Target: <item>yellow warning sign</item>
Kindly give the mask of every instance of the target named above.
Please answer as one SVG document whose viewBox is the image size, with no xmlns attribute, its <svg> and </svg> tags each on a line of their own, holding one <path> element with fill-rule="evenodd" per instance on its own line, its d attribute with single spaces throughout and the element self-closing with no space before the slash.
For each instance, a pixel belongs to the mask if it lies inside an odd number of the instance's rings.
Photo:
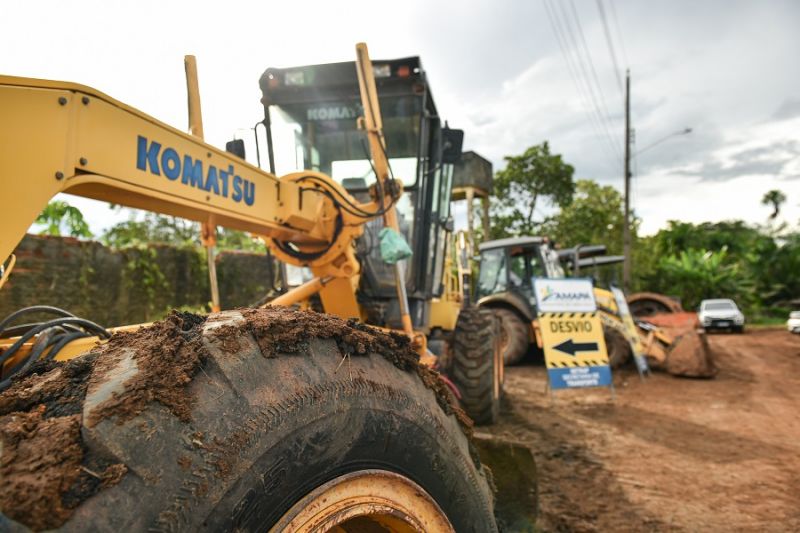
<svg viewBox="0 0 800 533">
<path fill-rule="evenodd" d="M 538 317 L 543 344 L 546 365 L 548 369 L 607 366 L 608 358 L 601 322 L 597 312 L 585 313 L 540 313 Z"/>
</svg>

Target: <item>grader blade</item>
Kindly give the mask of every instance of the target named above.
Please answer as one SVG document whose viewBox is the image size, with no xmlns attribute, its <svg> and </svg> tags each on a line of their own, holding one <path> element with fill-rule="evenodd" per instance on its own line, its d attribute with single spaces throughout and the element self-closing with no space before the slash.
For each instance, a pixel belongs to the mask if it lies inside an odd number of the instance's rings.
<svg viewBox="0 0 800 533">
<path fill-rule="evenodd" d="M 500 531 L 527 532 L 534 532 L 538 508 L 537 471 L 531 450 L 521 443 L 499 438 L 483 433 L 475 433 L 474 439 L 479 451 L 481 462 L 491 470 L 494 483 L 496 488 L 495 513 Z"/>
</svg>

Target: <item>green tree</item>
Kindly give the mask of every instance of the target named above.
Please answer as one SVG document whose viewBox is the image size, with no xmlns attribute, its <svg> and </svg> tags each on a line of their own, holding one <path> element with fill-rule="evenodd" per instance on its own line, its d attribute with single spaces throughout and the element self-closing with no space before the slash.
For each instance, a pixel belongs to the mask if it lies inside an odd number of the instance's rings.
<svg viewBox="0 0 800 533">
<path fill-rule="evenodd" d="M 759 245 L 763 241 L 770 241 L 771 237 L 764 234 L 756 227 L 748 226 L 744 221 L 738 220 L 696 224 L 674 221 L 668 221 L 668 227 L 659 231 L 653 238 L 653 252 L 659 256 L 676 255 L 689 248 L 716 251 L 727 248 L 729 256 L 737 260 L 744 257 Z"/>
<path fill-rule="evenodd" d="M 753 294 L 753 282 L 746 269 L 745 265 L 740 262 L 732 261 L 728 255 L 726 247 L 718 251 L 691 249 L 684 250 L 677 255 L 664 256 L 659 260 L 657 274 L 652 283 L 658 292 L 679 296 L 685 309 L 695 309 L 703 299 L 718 297 L 734 298 L 741 304 L 751 304 Z"/>
<path fill-rule="evenodd" d="M 778 234 L 769 227 L 750 226 L 743 222 L 734 220 L 715 223 L 694 224 L 674 221 L 655 235 L 639 240 L 636 249 L 634 276 L 636 290 L 650 290 L 680 297 L 686 307 L 691 307 L 699 299 L 717 297 L 731 297 L 737 299 L 750 318 L 784 316 L 790 304 L 800 293 L 800 232 Z"/>
<path fill-rule="evenodd" d="M 43 235 L 59 236 L 63 235 L 62 228 L 66 230 L 66 234 L 73 237 L 91 238 L 93 236 L 80 210 L 64 201 L 58 200 L 54 200 L 49 203 L 36 219 L 35 223 L 44 225 L 46 228 L 39 233 Z"/>
<path fill-rule="evenodd" d="M 780 306 L 788 307 L 791 301 L 800 298 L 800 278 L 797 274 L 800 270 L 800 233 L 794 232 L 775 238 L 765 238 L 759 241 L 750 253 L 746 256 L 747 263 L 756 281 L 756 287 L 760 304 L 765 307 Z"/>
<path fill-rule="evenodd" d="M 535 221 L 535 211 L 541 200 L 549 201 L 553 205 L 563 207 L 571 202 L 575 188 L 573 180 L 574 168 L 563 161 L 561 155 L 551 154 L 548 142 L 528 148 L 522 155 L 505 157 L 506 168 L 497 172 L 494 181 L 494 196 L 492 204 L 491 237 L 498 238 L 507 236 L 530 235 L 537 233 L 541 221 Z"/>
<path fill-rule="evenodd" d="M 606 244 L 608 254 L 621 254 L 623 249 L 622 232 L 624 221 L 624 210 L 622 194 L 613 187 L 601 185 L 591 180 L 580 180 L 576 182 L 575 193 L 571 203 L 565 206 L 542 226 L 543 233 L 552 238 L 563 247 L 571 247 L 580 244 Z M 634 221 L 633 235 L 635 236 L 638 222 Z"/>
<path fill-rule="evenodd" d="M 116 224 L 110 228 L 103 234 L 102 239 L 105 244 L 119 248 L 157 243 L 178 246 L 201 246 L 199 227 L 197 223 L 182 218 L 146 212 L 142 220 L 133 219 Z M 236 250 L 257 253 L 266 253 L 266 247 L 263 241 L 252 238 L 247 232 L 217 227 L 217 248 L 221 250 Z"/>
<path fill-rule="evenodd" d="M 243 251 L 253 253 L 267 253 L 266 245 L 263 240 L 254 237 L 250 234 L 246 232 L 224 228 L 217 228 L 217 247 L 221 250 Z"/>
<path fill-rule="evenodd" d="M 772 205 L 773 211 L 769 217 L 772 220 L 776 219 L 779 214 L 781 205 L 787 200 L 786 194 L 779 190 L 773 189 L 764 194 L 761 201 L 762 205 Z"/>
<path fill-rule="evenodd" d="M 195 223 L 178 217 L 168 216 L 150 212 L 146 212 L 142 220 L 131 219 L 116 224 L 104 232 L 101 239 L 105 244 L 119 248 L 155 243 L 161 243 L 181 246 L 186 245 L 200 245 L 199 232 Z"/>
</svg>

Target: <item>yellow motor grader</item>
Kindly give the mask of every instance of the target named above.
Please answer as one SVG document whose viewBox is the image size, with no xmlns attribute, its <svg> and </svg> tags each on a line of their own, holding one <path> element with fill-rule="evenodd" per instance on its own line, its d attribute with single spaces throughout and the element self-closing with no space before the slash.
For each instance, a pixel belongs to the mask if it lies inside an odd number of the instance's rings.
<svg viewBox="0 0 800 533">
<path fill-rule="evenodd" d="M 215 228 L 220 225 L 262 236 L 277 259 L 310 269 L 314 278 L 276 298 L 265 308 L 221 311 L 204 316 L 176 312 L 158 323 L 107 329 L 53 306 L 30 306 L 0 322 L 0 530 L 129 531 L 496 531 L 500 524 L 517 531 L 531 527 L 536 489 L 523 484 L 532 465 L 516 466 L 510 477 L 492 474 L 484 462 L 506 448 L 502 442 L 475 443 L 466 410 L 481 423 L 497 418 L 502 364 L 492 314 L 446 296 L 443 284 L 453 161 L 460 155 L 462 133 L 442 124 L 418 57 L 371 62 L 364 44 L 356 46 L 357 62 L 267 70 L 261 78 L 269 173 L 245 161 L 241 143 L 231 142 L 226 152 L 204 143 L 195 62 L 187 56 L 190 136 L 91 88 L 73 83 L 0 76 L 0 187 L 4 205 L 0 230 L 1 284 L 13 282 L 14 248 L 52 196 L 62 192 L 190 219 L 202 223 L 214 306 L 218 309 L 214 262 Z M 441 379 L 431 349 L 447 341 L 452 380 Z M 412 245 L 413 258 L 386 262 L 385 249 L 401 249 L 401 236 Z M 326 314 L 288 308 L 316 296 Z M 504 507 L 516 509 L 516 515 L 503 516 Z"/>
</svg>

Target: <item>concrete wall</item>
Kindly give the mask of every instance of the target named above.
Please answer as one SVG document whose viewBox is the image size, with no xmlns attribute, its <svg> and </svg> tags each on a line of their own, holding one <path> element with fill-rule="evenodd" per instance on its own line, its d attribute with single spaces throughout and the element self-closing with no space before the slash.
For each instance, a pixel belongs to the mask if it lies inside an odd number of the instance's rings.
<svg viewBox="0 0 800 533">
<path fill-rule="evenodd" d="M 0 319 L 20 308 L 38 304 L 54 305 L 105 326 L 139 323 L 160 318 L 173 308 L 186 307 L 199 311 L 210 301 L 205 253 L 202 249 L 152 245 L 144 248 L 112 249 L 95 242 L 67 238 L 27 235 L 15 251 L 17 263 L 8 282 L 0 291 Z M 250 305 L 269 291 L 272 272 L 271 263 L 266 256 L 235 252 L 222 252 L 216 257 L 221 302 L 223 309 Z"/>
</svg>

